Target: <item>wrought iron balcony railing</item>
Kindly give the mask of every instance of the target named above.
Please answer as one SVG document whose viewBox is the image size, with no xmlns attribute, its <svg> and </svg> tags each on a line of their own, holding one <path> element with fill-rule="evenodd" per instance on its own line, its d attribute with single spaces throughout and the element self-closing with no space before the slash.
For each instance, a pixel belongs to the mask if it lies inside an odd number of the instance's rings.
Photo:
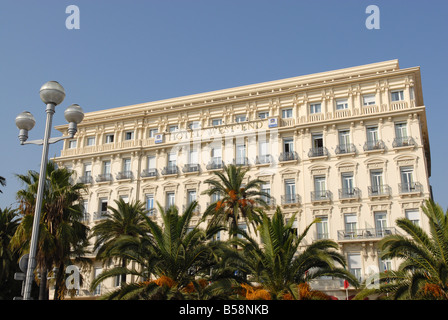
<svg viewBox="0 0 448 320">
<path fill-rule="evenodd" d="M 163 168 L 161 174 L 164 175 L 178 174 L 179 171 L 177 166 L 167 166 Z"/>
<path fill-rule="evenodd" d="M 79 177 L 78 182 L 80 183 L 87 184 L 91 184 L 93 183 L 93 179 L 92 176 L 88 175 L 87 176 L 83 176 Z"/>
<path fill-rule="evenodd" d="M 356 148 L 354 144 L 345 144 L 341 145 L 338 145 L 335 149 L 335 153 L 338 155 L 345 154 L 349 154 L 356 153 Z"/>
<path fill-rule="evenodd" d="M 299 194 L 286 194 L 281 196 L 281 203 L 282 205 L 299 204 L 301 199 Z"/>
<path fill-rule="evenodd" d="M 416 144 L 415 140 L 411 137 L 401 137 L 399 138 L 394 138 L 392 145 L 395 148 L 400 147 L 415 146 Z"/>
<path fill-rule="evenodd" d="M 416 182 L 412 183 L 400 183 L 399 186 L 399 190 L 400 194 L 413 193 L 420 193 L 423 191 L 423 187 L 419 182 Z"/>
<path fill-rule="evenodd" d="M 212 161 L 207 164 L 206 167 L 207 170 L 213 170 L 222 169 L 224 165 L 223 161 L 219 160 L 220 161 L 215 160 L 217 161 Z"/>
<path fill-rule="evenodd" d="M 238 158 L 234 159 L 233 164 L 237 166 L 247 166 L 249 165 L 249 161 L 247 157 L 241 157 L 243 158 Z"/>
<path fill-rule="evenodd" d="M 298 160 L 298 156 L 297 152 L 293 151 L 294 152 L 284 152 L 280 154 L 279 159 L 280 162 L 285 161 L 287 161 Z"/>
<path fill-rule="evenodd" d="M 95 181 L 98 182 L 103 182 L 112 181 L 113 179 L 112 174 L 108 173 L 103 173 L 105 174 L 100 174 L 96 177 Z"/>
<path fill-rule="evenodd" d="M 144 178 L 147 177 L 156 177 L 157 175 L 157 169 L 153 168 L 149 168 L 151 169 L 145 169 L 141 172 L 140 176 Z"/>
<path fill-rule="evenodd" d="M 338 236 L 338 240 L 354 240 L 352 241 L 378 238 L 382 238 L 388 235 L 399 234 L 399 233 L 395 227 L 386 227 L 381 229 L 371 228 L 364 229 L 342 230 L 337 231 Z"/>
<path fill-rule="evenodd" d="M 123 172 L 118 172 L 117 176 L 116 177 L 117 181 L 118 180 L 132 179 L 133 176 L 132 171 L 121 171 Z"/>
<path fill-rule="evenodd" d="M 99 212 L 94 212 L 93 219 L 94 220 L 98 220 L 105 219 L 108 213 L 108 211 L 97 211 Z"/>
<path fill-rule="evenodd" d="M 369 141 L 365 142 L 365 143 L 363 147 L 364 151 L 380 150 L 384 150 L 385 149 L 385 145 L 383 141 L 381 140 L 377 140 L 373 141 Z"/>
<path fill-rule="evenodd" d="M 314 147 L 309 150 L 308 155 L 309 158 L 320 157 L 328 156 L 328 151 L 326 147 Z"/>
<path fill-rule="evenodd" d="M 327 190 L 321 190 L 317 191 L 311 191 L 311 200 L 314 201 L 330 201 L 331 199 L 331 191 Z"/>
<path fill-rule="evenodd" d="M 352 188 L 345 188 L 339 189 L 339 199 L 359 199 L 360 197 L 360 189 L 356 187 Z"/>
<path fill-rule="evenodd" d="M 186 173 L 199 172 L 200 170 L 200 165 L 198 164 L 185 164 L 183 167 L 183 172 Z"/>
<path fill-rule="evenodd" d="M 390 196 L 391 194 L 391 190 L 390 186 L 386 185 L 379 185 L 377 186 L 370 186 L 368 187 L 368 191 L 369 197 L 382 196 Z"/>
<path fill-rule="evenodd" d="M 273 161 L 272 156 L 269 154 L 265 154 L 267 155 L 262 155 L 256 156 L 255 164 L 265 164 L 272 163 Z"/>
</svg>

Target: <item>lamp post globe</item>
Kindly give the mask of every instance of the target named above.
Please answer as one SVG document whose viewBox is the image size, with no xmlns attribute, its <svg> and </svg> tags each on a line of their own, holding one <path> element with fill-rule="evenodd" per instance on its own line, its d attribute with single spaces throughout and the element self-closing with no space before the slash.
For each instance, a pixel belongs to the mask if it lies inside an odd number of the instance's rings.
<svg viewBox="0 0 448 320">
<path fill-rule="evenodd" d="M 64 100 L 65 96 L 65 91 L 63 87 L 56 81 L 49 81 L 42 86 L 40 90 L 40 97 L 43 102 L 48 105 L 49 104 L 59 105 Z"/>
<path fill-rule="evenodd" d="M 82 121 L 84 117 L 84 113 L 82 108 L 77 104 L 73 104 L 68 107 L 67 108 L 64 113 L 65 118 L 69 123 L 73 122 L 77 124 L 78 124 Z"/>
<path fill-rule="evenodd" d="M 35 120 L 33 115 L 29 112 L 28 111 L 24 111 L 17 116 L 15 120 L 15 123 L 18 128 L 18 129 L 23 130 L 29 131 L 33 128 L 35 124 Z"/>
</svg>

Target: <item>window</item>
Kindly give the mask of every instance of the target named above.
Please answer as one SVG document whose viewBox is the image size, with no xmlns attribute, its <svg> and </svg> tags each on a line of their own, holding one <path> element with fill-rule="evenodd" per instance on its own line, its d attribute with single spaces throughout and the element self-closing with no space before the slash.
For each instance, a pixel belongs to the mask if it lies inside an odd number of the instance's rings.
<svg viewBox="0 0 448 320">
<path fill-rule="evenodd" d="M 410 100 L 414 100 L 415 98 L 415 96 L 414 87 L 411 87 L 409 88 Z"/>
<path fill-rule="evenodd" d="M 321 199 L 325 199 L 327 198 L 326 187 L 326 177 L 324 176 L 316 176 L 315 175 L 314 180 L 315 200 Z"/>
<path fill-rule="evenodd" d="M 269 111 L 263 111 L 258 113 L 258 118 L 261 119 L 267 119 L 269 116 Z"/>
<path fill-rule="evenodd" d="M 94 270 L 94 278 L 97 278 L 102 272 L 102 268 L 95 267 Z M 93 292 L 94 295 L 101 295 L 101 283 L 96 287 L 95 288 Z"/>
<path fill-rule="evenodd" d="M 151 128 L 153 129 L 149 129 L 149 138 L 154 138 L 157 133 L 158 133 L 158 129 L 156 128 Z"/>
<path fill-rule="evenodd" d="M 197 194 L 196 190 L 187 190 L 187 205 L 189 205 L 193 202 L 196 201 L 196 196 Z"/>
<path fill-rule="evenodd" d="M 148 211 L 149 215 L 154 215 L 154 194 L 147 194 L 146 197 L 146 210 Z"/>
<path fill-rule="evenodd" d="M 91 136 L 92 137 L 87 137 L 86 140 L 86 145 L 89 146 L 94 146 L 95 144 L 95 137 Z"/>
<path fill-rule="evenodd" d="M 111 172 L 111 161 L 103 161 L 102 171 L 103 169 L 102 173 L 106 175 L 106 174 L 110 174 Z"/>
<path fill-rule="evenodd" d="M 396 138 L 401 140 L 402 141 L 406 139 L 407 139 L 408 135 L 407 134 L 407 124 L 405 123 L 396 123 L 395 126 L 395 130 Z"/>
<path fill-rule="evenodd" d="M 134 138 L 134 131 L 126 131 L 124 134 L 124 140 L 133 140 Z"/>
<path fill-rule="evenodd" d="M 99 201 L 99 210 L 102 214 L 103 213 L 107 212 L 108 203 L 108 199 L 106 198 L 100 198 Z"/>
<path fill-rule="evenodd" d="M 265 182 L 260 185 L 260 191 L 266 193 L 270 195 L 271 193 L 270 187 L 270 183 L 269 182 Z M 272 200 L 266 196 L 261 196 L 261 197 L 267 204 L 271 204 L 271 202 Z"/>
<path fill-rule="evenodd" d="M 213 193 L 211 196 L 211 202 L 214 203 L 220 200 L 221 199 L 221 195 L 218 193 Z"/>
<path fill-rule="evenodd" d="M 247 232 L 247 225 L 244 223 L 239 223 L 238 225 L 238 229 L 242 231 L 243 232 Z M 241 239 L 244 237 L 240 234 L 238 234 L 237 237 Z"/>
<path fill-rule="evenodd" d="M 124 159 L 123 160 L 123 172 L 130 172 L 131 170 L 131 160 L 130 158 L 126 158 Z"/>
<path fill-rule="evenodd" d="M 173 126 L 169 126 L 169 132 L 177 132 L 178 130 L 178 125 L 171 125 Z"/>
<path fill-rule="evenodd" d="M 345 225 L 345 232 L 350 234 L 350 235 L 354 236 L 354 232 L 356 232 L 357 226 L 357 215 L 352 213 L 348 214 L 346 214 L 344 215 Z"/>
<path fill-rule="evenodd" d="M 173 192 L 167 192 L 166 195 L 166 207 L 167 209 L 172 206 L 175 205 L 175 193 Z"/>
<path fill-rule="evenodd" d="M 129 196 L 125 195 L 121 195 L 119 198 L 125 202 L 123 203 L 129 203 Z"/>
<path fill-rule="evenodd" d="M 222 151 L 220 147 L 215 147 L 217 148 L 213 148 L 211 151 L 212 162 L 215 164 L 221 164 L 222 158 Z"/>
<path fill-rule="evenodd" d="M 365 106 L 370 105 L 374 105 L 376 104 L 375 95 L 376 94 L 367 94 L 369 95 L 364 95 L 363 98 L 363 105 Z"/>
<path fill-rule="evenodd" d="M 317 156 L 318 155 L 323 155 L 323 138 L 322 134 L 312 134 L 312 143 L 313 155 Z"/>
<path fill-rule="evenodd" d="M 378 132 L 378 127 L 376 126 L 370 126 L 372 127 L 367 127 L 367 139 L 368 143 L 377 143 L 379 139 Z"/>
<path fill-rule="evenodd" d="M 198 121 L 193 121 L 188 124 L 188 128 L 191 130 L 198 129 L 200 128 L 200 122 Z"/>
<path fill-rule="evenodd" d="M 361 276 L 362 265 L 361 254 L 359 253 L 349 253 L 348 256 L 348 262 L 349 272 L 353 274 L 358 280 L 359 281 L 361 281 L 362 275 Z"/>
<path fill-rule="evenodd" d="M 383 192 L 383 171 L 381 170 L 373 170 L 370 172 L 371 178 L 371 185 L 372 193 L 375 194 L 382 194 Z"/>
<path fill-rule="evenodd" d="M 282 109 L 282 118 L 292 118 L 292 109 L 290 108 L 288 109 Z"/>
<path fill-rule="evenodd" d="M 247 115 L 236 115 L 235 118 L 235 122 L 238 123 L 242 122 L 247 121 L 246 116 Z"/>
<path fill-rule="evenodd" d="M 176 166 L 177 160 L 177 154 L 175 153 L 169 153 L 168 156 L 168 164 L 167 162 L 168 168 L 174 168 Z"/>
<path fill-rule="evenodd" d="M 337 99 L 336 102 L 336 110 L 339 110 L 348 109 L 348 104 L 347 99 Z"/>
<path fill-rule="evenodd" d="M 329 238 L 328 221 L 328 217 L 326 216 L 318 216 L 317 218 L 321 219 L 319 220 L 321 221 L 316 223 L 317 233 L 317 238 L 318 240 L 323 239 L 327 239 Z"/>
<path fill-rule="evenodd" d="M 379 266 L 380 269 L 379 270 L 380 272 L 384 272 L 390 270 L 392 270 L 392 261 L 388 259 L 389 260 L 385 260 L 381 259 L 381 254 L 382 253 L 378 252 Z"/>
<path fill-rule="evenodd" d="M 91 173 L 92 167 L 91 163 L 85 163 L 84 166 L 84 177 L 91 177 Z"/>
<path fill-rule="evenodd" d="M 187 163 L 192 164 L 197 164 L 199 163 L 198 154 L 198 150 L 196 149 L 191 149 L 189 152 L 189 160 L 188 158 L 189 162 Z"/>
<path fill-rule="evenodd" d="M 310 114 L 321 113 L 321 103 L 313 103 L 311 104 L 310 105 Z"/>
<path fill-rule="evenodd" d="M 237 145 L 236 148 L 236 164 L 246 164 L 246 147 L 243 143 L 242 145 Z"/>
<path fill-rule="evenodd" d="M 147 168 L 150 169 L 155 169 L 156 167 L 156 157 L 154 156 L 148 156 L 147 159 Z"/>
<path fill-rule="evenodd" d="M 415 190 L 415 188 L 413 176 L 413 167 L 400 167 L 401 185 L 401 192 L 411 192 Z"/>
<path fill-rule="evenodd" d="M 350 130 L 340 130 L 339 133 L 339 148 L 341 151 L 341 153 L 345 153 L 349 152 L 350 148 Z"/>
<path fill-rule="evenodd" d="M 87 200 L 83 200 L 82 205 L 82 209 L 83 219 L 84 221 L 88 221 L 89 219 L 88 206 L 88 202 Z"/>
<path fill-rule="evenodd" d="M 293 179 L 286 179 L 285 182 L 285 203 L 296 203 L 296 195 L 295 180 Z"/>
<path fill-rule="evenodd" d="M 294 152 L 294 147 L 293 138 L 284 138 L 283 141 L 283 151 L 286 153 Z"/>
<path fill-rule="evenodd" d="M 71 149 L 72 149 L 76 148 L 77 144 L 77 140 L 69 140 L 68 144 L 68 148 Z"/>
<path fill-rule="evenodd" d="M 403 90 L 398 90 L 396 91 L 391 91 L 391 100 L 392 102 L 397 101 L 403 101 L 404 99 L 404 95 Z"/>
<path fill-rule="evenodd" d="M 386 212 L 375 212 L 374 215 L 375 223 L 375 227 L 377 236 L 383 236 L 386 234 L 387 226 Z"/>
<path fill-rule="evenodd" d="M 410 220 L 413 224 L 419 226 L 420 216 L 419 210 L 417 209 L 407 209 L 406 211 L 405 209 L 405 214 L 406 218 Z"/>
<path fill-rule="evenodd" d="M 215 126 L 222 125 L 223 123 L 222 119 L 218 118 L 220 119 L 212 119 L 212 125 Z"/>
<path fill-rule="evenodd" d="M 354 183 L 353 174 L 352 172 L 348 172 L 346 173 L 342 173 L 342 194 L 344 198 L 351 197 L 354 195 Z"/>
<path fill-rule="evenodd" d="M 263 140 L 259 141 L 259 156 L 261 157 L 265 157 L 268 153 L 268 142 Z"/>
<path fill-rule="evenodd" d="M 107 134 L 105 138 L 105 142 L 108 143 L 113 143 L 114 141 L 114 134 Z"/>
</svg>

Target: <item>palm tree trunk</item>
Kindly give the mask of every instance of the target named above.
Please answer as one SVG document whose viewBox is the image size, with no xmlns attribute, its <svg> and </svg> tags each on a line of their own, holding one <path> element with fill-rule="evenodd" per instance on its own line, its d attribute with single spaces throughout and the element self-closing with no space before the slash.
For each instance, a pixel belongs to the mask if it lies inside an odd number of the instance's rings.
<svg viewBox="0 0 448 320">
<path fill-rule="evenodd" d="M 43 267 L 40 274 L 41 280 L 40 278 L 39 296 L 39 300 L 48 300 L 47 281 L 47 268 L 45 267 Z"/>
</svg>

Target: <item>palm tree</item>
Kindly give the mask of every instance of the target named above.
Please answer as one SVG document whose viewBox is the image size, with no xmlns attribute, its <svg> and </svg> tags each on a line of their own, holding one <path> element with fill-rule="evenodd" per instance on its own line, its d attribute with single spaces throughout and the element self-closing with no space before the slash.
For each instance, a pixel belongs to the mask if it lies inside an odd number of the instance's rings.
<svg viewBox="0 0 448 320">
<path fill-rule="evenodd" d="M 106 218 L 92 228 L 92 237 L 96 238 L 93 250 L 97 250 L 96 260 L 103 260 L 104 264 L 110 262 L 114 257 L 122 260 L 122 267 L 125 267 L 127 263 L 126 258 L 121 256 L 120 252 L 115 250 L 117 241 L 121 236 L 127 236 L 136 237 L 145 233 L 147 229 L 143 215 L 146 213 L 143 203 L 138 200 L 132 203 L 127 203 L 121 198 L 115 201 L 117 208 L 108 205 L 109 213 L 104 214 Z M 126 284 L 126 274 L 121 275 L 121 283 Z"/>
<path fill-rule="evenodd" d="M 299 246 L 313 224 L 320 220 L 317 219 L 307 226 L 302 234 L 298 235 L 293 227 L 293 222 L 295 218 L 295 213 L 291 218 L 288 223 L 284 223 L 285 217 L 278 206 L 272 218 L 268 217 L 266 213 L 262 215 L 262 222 L 258 227 L 261 243 L 249 236 L 243 231 L 238 232 L 245 238 L 232 240 L 243 248 L 238 265 L 240 270 L 253 276 L 253 281 L 262 284 L 263 289 L 267 290 L 274 299 L 282 299 L 287 296 L 298 298 L 299 284 L 303 284 L 322 276 L 333 276 L 346 279 L 356 287 L 358 282 L 355 277 L 345 269 L 345 258 L 337 252 L 338 246 L 333 240 L 322 240 L 316 241 L 306 247 L 303 251 L 299 251 Z"/>
<path fill-rule="evenodd" d="M 186 209 L 184 213 L 179 214 L 177 207 L 173 206 L 165 210 L 158 204 L 163 222 L 161 227 L 148 216 L 144 217 L 149 232 L 140 234 L 136 236 L 122 235 L 116 241 L 114 250 L 119 251 L 127 259 L 134 262 L 138 265 L 138 269 L 129 269 L 125 267 L 116 267 L 105 271 L 96 278 L 91 285 L 92 289 L 107 278 L 116 276 L 120 274 L 131 274 L 140 278 L 140 282 L 123 285 L 121 288 L 105 296 L 104 299 L 180 299 L 190 292 L 192 286 L 197 289 L 201 286 L 197 278 L 206 278 L 210 268 L 215 265 L 219 257 L 218 250 L 224 245 L 220 241 L 210 241 L 213 237 L 223 227 L 212 227 L 205 230 L 200 229 L 197 225 L 191 227 L 191 219 L 198 202 L 194 201 Z M 200 290 L 204 296 L 205 291 Z"/>
<path fill-rule="evenodd" d="M 2 186 L 6 186 L 6 179 L 2 176 L 0 176 L 0 185 Z M 4 193 L 1 191 L 0 189 L 0 193 Z"/>
<path fill-rule="evenodd" d="M 17 251 L 12 249 L 10 245 L 10 242 L 20 222 L 20 219 L 16 209 L 6 208 L 4 210 L 0 209 L 0 300 L 7 299 L 11 299 L 16 295 L 20 294 L 20 287 L 19 282 L 14 280 L 14 272 L 18 271 L 18 265 L 19 255 Z"/>
<path fill-rule="evenodd" d="M 271 197 L 268 193 L 260 190 L 261 185 L 263 181 L 259 179 L 250 180 L 244 185 L 244 179 L 248 169 L 231 164 L 227 166 L 225 164 L 223 172 L 217 171 L 212 172 L 219 179 L 208 179 L 204 181 L 212 186 L 202 193 L 210 196 L 215 195 L 219 196 L 219 200 L 210 204 L 203 215 L 203 220 L 210 216 L 212 217 L 210 223 L 217 225 L 225 223 L 229 223 L 229 233 L 234 236 L 236 235 L 239 223 L 243 218 L 248 222 L 260 223 L 261 207 L 267 207 L 267 202 Z"/>
<path fill-rule="evenodd" d="M 82 216 L 81 193 L 86 187 L 82 184 L 71 184 L 71 178 L 72 172 L 65 168 L 57 168 L 54 162 L 50 161 L 47 166 L 46 179 L 44 186 L 40 225 L 39 229 L 38 248 L 36 256 L 37 266 L 41 274 L 41 286 L 40 299 L 47 299 L 47 271 L 54 267 L 59 271 L 55 276 L 55 299 L 61 299 L 65 291 L 65 267 L 77 261 L 82 262 L 87 261 L 82 257 L 85 253 L 85 249 L 88 244 L 88 227 L 81 223 Z M 35 203 L 39 174 L 34 171 L 29 171 L 27 175 L 16 175 L 25 185 L 25 189 L 17 191 L 17 197 L 19 201 L 19 211 L 24 216 L 11 242 L 15 248 L 21 248 L 22 252 L 29 250 L 29 244 L 33 224 Z"/>
<path fill-rule="evenodd" d="M 373 294 L 380 295 L 388 294 L 391 299 L 439 299 L 448 300 L 448 212 L 444 213 L 443 209 L 431 199 L 425 201 L 422 209 L 429 222 L 429 234 L 411 221 L 405 218 L 397 219 L 396 223 L 407 235 L 396 234 L 387 236 L 379 243 L 382 253 L 381 259 L 390 259 L 397 258 L 402 261 L 397 271 L 389 270 L 379 274 L 379 287 L 364 290 L 357 295 L 357 300 Z"/>
</svg>

